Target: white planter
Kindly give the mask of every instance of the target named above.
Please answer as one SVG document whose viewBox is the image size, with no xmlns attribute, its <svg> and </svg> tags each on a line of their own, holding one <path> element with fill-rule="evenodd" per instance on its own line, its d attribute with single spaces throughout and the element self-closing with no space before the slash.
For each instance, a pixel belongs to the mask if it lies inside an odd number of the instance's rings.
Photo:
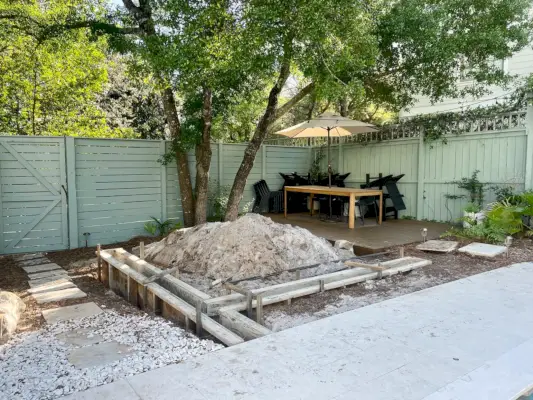
<svg viewBox="0 0 533 400">
<path fill-rule="evenodd" d="M 482 209 L 482 211 L 476 213 L 463 211 L 463 213 L 464 217 L 476 221 L 476 225 L 482 222 L 485 218 L 485 213 Z M 467 229 L 471 227 L 470 223 L 466 221 L 463 221 L 463 228 Z"/>
<path fill-rule="evenodd" d="M 316 199 L 314 199 L 313 202 L 313 209 L 314 211 L 318 211 L 320 207 L 319 201 Z M 311 198 L 309 197 L 308 196 L 307 203 L 308 210 L 311 210 Z"/>
</svg>

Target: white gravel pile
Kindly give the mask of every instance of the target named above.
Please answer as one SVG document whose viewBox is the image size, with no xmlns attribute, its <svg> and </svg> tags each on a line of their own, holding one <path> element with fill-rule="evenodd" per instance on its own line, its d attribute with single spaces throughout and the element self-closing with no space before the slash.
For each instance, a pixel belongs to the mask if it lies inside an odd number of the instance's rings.
<svg viewBox="0 0 533 400">
<path fill-rule="evenodd" d="M 256 214 L 248 214 L 233 222 L 219 223 L 208 223 L 197 227 L 175 231 L 161 241 L 148 246 L 145 259 L 165 267 L 178 266 L 181 271 L 197 274 L 212 279 L 238 279 L 254 276 L 263 276 L 299 266 L 332 261 L 339 258 L 338 251 L 325 240 L 314 235 L 306 229 L 289 225 L 275 223 L 269 218 Z"/>
<path fill-rule="evenodd" d="M 0 348 L 0 399 L 50 399 L 96 386 L 112 382 L 120 378 L 133 375 L 198 356 L 224 347 L 209 340 L 202 340 L 162 319 L 145 316 L 123 316 L 113 311 L 107 311 L 97 315 L 78 320 L 63 322 L 47 326 L 39 331 L 17 335 Z M 124 358 L 106 365 L 82 369 L 75 368 L 68 360 L 69 351 L 78 347 L 60 341 L 55 335 L 82 328 L 90 328 L 93 334 L 103 336 L 103 342 L 115 341 L 130 347 L 132 351 Z"/>
</svg>

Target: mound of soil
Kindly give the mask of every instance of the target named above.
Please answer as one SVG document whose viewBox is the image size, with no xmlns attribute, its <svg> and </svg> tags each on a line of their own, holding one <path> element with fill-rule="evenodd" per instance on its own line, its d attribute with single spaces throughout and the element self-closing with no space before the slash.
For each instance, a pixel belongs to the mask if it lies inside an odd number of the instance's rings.
<svg viewBox="0 0 533 400">
<path fill-rule="evenodd" d="M 338 251 L 325 240 L 314 235 L 306 229 L 275 223 L 269 218 L 256 214 L 248 214 L 233 222 L 216 222 L 175 231 L 159 242 L 153 243 L 146 248 L 146 260 L 165 267 L 178 266 L 180 271 L 202 275 L 212 279 L 240 279 L 253 276 L 263 276 L 299 266 L 332 261 L 339 258 Z"/>
</svg>

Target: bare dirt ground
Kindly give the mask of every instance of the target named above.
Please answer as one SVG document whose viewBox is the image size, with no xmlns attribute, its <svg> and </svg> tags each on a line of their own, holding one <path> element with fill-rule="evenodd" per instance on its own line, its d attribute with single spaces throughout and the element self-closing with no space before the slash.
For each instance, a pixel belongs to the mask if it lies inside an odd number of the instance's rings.
<svg viewBox="0 0 533 400">
<path fill-rule="evenodd" d="M 433 264 L 402 275 L 397 275 L 378 281 L 370 281 L 355 285 L 333 290 L 307 297 L 293 299 L 290 307 L 285 302 L 265 307 L 265 325 L 275 331 L 282 330 L 315 320 L 413 292 L 498 268 L 521 262 L 533 261 L 533 243 L 530 239 L 516 240 L 507 257 L 503 256 L 492 259 L 471 256 L 456 252 L 448 254 L 423 252 L 415 249 L 417 244 L 405 246 L 405 255 L 432 260 Z M 464 242 L 460 246 L 468 244 Z"/>
<path fill-rule="evenodd" d="M 41 314 L 42 310 L 88 302 L 94 302 L 103 308 L 115 310 L 121 315 L 131 314 L 139 315 L 144 313 L 107 289 L 97 279 L 97 266 L 90 260 L 95 260 L 95 247 L 80 248 L 78 249 L 46 253 L 46 257 L 67 270 L 73 281 L 88 296 L 84 298 L 39 304 L 26 292 L 29 288 L 27 275 L 11 256 L 0 257 L 0 264 L 2 268 L 2 274 L 0 274 L 0 289 L 13 292 L 21 298 L 26 304 L 26 310 L 22 315 L 17 328 L 17 333 L 38 330 L 45 322 Z M 141 240 L 147 244 L 159 238 L 143 237 L 132 239 L 126 242 L 106 246 L 102 248 L 110 248 L 123 247 L 130 251 L 134 246 L 138 246 Z"/>
</svg>

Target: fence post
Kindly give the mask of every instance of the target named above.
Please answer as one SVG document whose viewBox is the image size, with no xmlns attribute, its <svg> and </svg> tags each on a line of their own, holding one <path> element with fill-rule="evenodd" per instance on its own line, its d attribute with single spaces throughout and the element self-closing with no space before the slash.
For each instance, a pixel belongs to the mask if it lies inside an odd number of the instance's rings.
<svg viewBox="0 0 533 400">
<path fill-rule="evenodd" d="M 161 221 L 163 222 L 167 220 L 167 167 L 165 164 L 161 164 L 161 172 L 160 176 L 161 186 Z M 166 144 L 165 140 L 160 140 L 160 151 L 162 157 L 166 154 Z"/>
<path fill-rule="evenodd" d="M 68 197 L 67 195 L 68 209 L 67 207 L 69 225 L 68 229 L 69 237 L 69 248 L 74 249 L 79 247 L 78 226 L 77 195 L 76 184 L 75 139 L 74 137 L 65 137 L 65 152 L 67 175 L 67 179 Z"/>
<path fill-rule="evenodd" d="M 416 218 L 419 220 L 424 218 L 423 212 L 424 194 L 424 177 L 425 155 L 424 132 L 421 128 L 419 136 L 418 153 L 418 163 L 417 190 L 417 199 Z"/>
<path fill-rule="evenodd" d="M 224 153 L 224 145 L 221 141 L 218 144 L 218 183 L 219 193 L 223 185 L 223 169 L 224 161 L 223 163 Z"/>
<path fill-rule="evenodd" d="M 266 158 L 267 156 L 266 146 L 263 144 L 261 147 L 262 169 L 261 167 L 261 179 L 266 180 L 266 176 L 267 160 Z"/>
<path fill-rule="evenodd" d="M 526 126 L 526 154 L 525 177 L 525 190 L 529 190 L 533 189 L 533 92 L 529 92 L 527 96 Z"/>
</svg>

